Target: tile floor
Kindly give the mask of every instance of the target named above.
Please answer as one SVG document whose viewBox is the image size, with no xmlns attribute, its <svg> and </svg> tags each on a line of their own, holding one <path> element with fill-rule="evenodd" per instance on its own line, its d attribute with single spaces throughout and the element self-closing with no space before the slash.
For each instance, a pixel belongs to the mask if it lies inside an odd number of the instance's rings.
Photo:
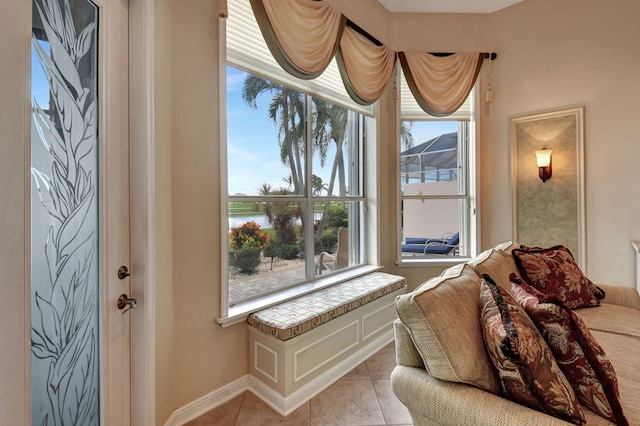
<svg viewBox="0 0 640 426">
<path fill-rule="evenodd" d="M 365 361 L 338 381 L 292 413 L 285 417 L 281 416 L 249 391 L 245 392 L 223 405 L 186 424 L 185 426 L 258 426 L 276 425 L 299 426 L 349 426 L 364 425 L 368 426 L 391 425 L 411 425 L 412 421 L 407 409 L 397 400 L 390 387 L 390 374 L 395 365 L 395 349 L 393 343 L 391 343 Z"/>
</svg>

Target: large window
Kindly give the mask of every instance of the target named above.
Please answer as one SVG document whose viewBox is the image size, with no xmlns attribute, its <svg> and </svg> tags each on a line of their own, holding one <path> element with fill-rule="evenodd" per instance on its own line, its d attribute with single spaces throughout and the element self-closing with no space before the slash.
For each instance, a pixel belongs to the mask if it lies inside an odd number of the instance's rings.
<svg viewBox="0 0 640 426">
<path fill-rule="evenodd" d="M 346 91 L 334 59 L 320 77 L 310 80 L 300 80 L 286 73 L 273 58 L 257 25 L 249 0 L 228 0 L 229 17 L 222 24 L 221 43 L 225 66 L 221 71 L 225 85 L 221 90 L 226 103 L 221 109 L 221 154 L 223 159 L 221 175 L 223 197 L 222 250 L 222 300 L 220 324 L 224 326 L 243 320 L 248 312 L 338 282 L 374 269 L 368 265 L 366 219 L 373 214 L 365 210 L 365 162 L 374 158 L 365 159 L 365 140 L 375 143 L 375 124 L 372 107 L 355 104 Z"/>
<path fill-rule="evenodd" d="M 474 168 L 475 160 L 475 134 L 470 97 L 460 110 L 447 119 L 430 117 L 411 102 L 409 91 L 401 83 L 401 116 L 399 154 L 400 221 L 399 244 L 400 262 L 429 261 L 455 261 L 460 258 L 472 256 L 475 252 L 475 193 L 476 177 Z"/>
<path fill-rule="evenodd" d="M 310 282 L 363 263 L 364 211 L 363 155 L 364 117 L 353 111 L 227 65 L 227 149 L 228 263 L 228 303 L 232 306 Z"/>
</svg>

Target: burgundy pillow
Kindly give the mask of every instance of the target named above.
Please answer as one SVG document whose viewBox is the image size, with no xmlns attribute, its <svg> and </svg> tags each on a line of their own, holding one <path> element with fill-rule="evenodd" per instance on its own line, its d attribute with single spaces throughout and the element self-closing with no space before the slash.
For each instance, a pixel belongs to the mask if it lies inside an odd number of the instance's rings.
<svg viewBox="0 0 640 426">
<path fill-rule="evenodd" d="M 510 277 L 513 296 L 533 321 L 551 349 L 560 367 L 571 384 L 580 401 L 596 413 L 617 425 L 628 425 L 620 404 L 617 379 L 614 369 L 603 350 L 577 314 L 558 301 L 552 301 L 543 294 L 521 280 L 516 274 L 512 273 Z"/>
<path fill-rule="evenodd" d="M 603 300 L 606 295 L 605 291 L 587 278 L 587 284 L 592 293 L 598 300 Z M 520 245 L 520 250 L 528 251 L 537 250 L 542 250 L 542 247 L 529 247 L 524 245 Z M 575 261 L 575 259 L 569 249 L 561 245 L 557 246 L 560 247 L 568 252 L 572 259 Z"/>
<path fill-rule="evenodd" d="M 600 302 L 591 289 L 588 280 L 575 262 L 571 253 L 566 247 L 559 245 L 548 248 L 538 249 L 517 249 L 511 250 L 522 277 L 526 282 L 549 297 L 556 298 L 571 309 L 582 307 L 599 306 Z"/>
<path fill-rule="evenodd" d="M 505 396 L 511 400 L 548 414 L 576 424 L 581 424 L 585 422 L 583 411 L 570 384 L 556 362 L 551 351 L 541 335 L 522 308 L 507 291 L 499 287 L 487 274 L 483 274 L 480 292 L 480 321 L 486 348 L 497 373 Z"/>
</svg>

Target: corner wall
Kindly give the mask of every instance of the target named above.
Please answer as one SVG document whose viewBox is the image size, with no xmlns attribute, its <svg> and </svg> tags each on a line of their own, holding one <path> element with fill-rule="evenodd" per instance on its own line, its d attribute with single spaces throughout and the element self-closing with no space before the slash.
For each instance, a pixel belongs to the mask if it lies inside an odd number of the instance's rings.
<svg viewBox="0 0 640 426">
<path fill-rule="evenodd" d="M 509 117 L 585 105 L 586 270 L 591 280 L 634 285 L 634 259 L 630 241 L 640 236 L 640 200 L 637 189 L 640 178 L 640 140 L 637 127 L 639 112 L 640 85 L 637 80 L 640 69 L 640 28 L 635 20 L 640 14 L 640 3 L 633 0 L 624 0 L 606 3 L 596 0 L 537 0 L 523 2 L 492 15 L 490 24 L 492 31 L 492 46 L 499 56 L 493 67 L 493 88 L 496 98 L 485 112 L 482 140 L 482 188 L 483 206 L 482 240 L 485 247 L 510 238 L 511 201 Z"/>
</svg>

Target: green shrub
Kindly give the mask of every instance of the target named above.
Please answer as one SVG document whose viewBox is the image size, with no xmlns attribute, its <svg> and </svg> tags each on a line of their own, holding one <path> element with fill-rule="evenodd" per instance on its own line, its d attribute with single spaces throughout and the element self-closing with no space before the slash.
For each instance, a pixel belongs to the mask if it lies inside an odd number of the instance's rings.
<svg viewBox="0 0 640 426">
<path fill-rule="evenodd" d="M 333 253 L 336 247 L 337 243 L 337 234 L 333 232 L 324 232 L 320 239 L 322 251 L 330 253 Z"/>
<path fill-rule="evenodd" d="M 315 238 L 314 241 L 314 254 L 320 254 L 323 250 L 321 239 L 317 238 Z"/>
<path fill-rule="evenodd" d="M 279 252 L 278 254 L 280 258 L 287 260 L 296 259 L 299 252 L 298 247 L 294 244 L 282 244 L 279 248 Z"/>
<path fill-rule="evenodd" d="M 261 261 L 260 256 L 260 249 L 252 247 L 246 247 L 248 248 L 243 248 L 235 252 L 235 265 L 239 268 L 240 272 L 245 273 L 254 273 L 260 264 Z"/>
<path fill-rule="evenodd" d="M 339 206 L 332 206 L 329 211 L 327 220 L 327 224 L 329 227 L 336 228 L 344 227 L 348 226 L 348 211 Z"/>
<path fill-rule="evenodd" d="M 265 258 L 266 257 L 273 258 L 278 256 L 279 246 L 279 244 L 274 240 L 269 240 L 266 244 L 263 250 L 263 254 Z"/>
<path fill-rule="evenodd" d="M 320 254 L 322 251 L 321 243 L 319 238 L 314 238 L 314 254 Z M 300 254 L 305 252 L 306 248 L 306 244 L 304 240 L 304 239 L 298 241 L 297 245 L 298 251 L 299 256 Z"/>
</svg>

